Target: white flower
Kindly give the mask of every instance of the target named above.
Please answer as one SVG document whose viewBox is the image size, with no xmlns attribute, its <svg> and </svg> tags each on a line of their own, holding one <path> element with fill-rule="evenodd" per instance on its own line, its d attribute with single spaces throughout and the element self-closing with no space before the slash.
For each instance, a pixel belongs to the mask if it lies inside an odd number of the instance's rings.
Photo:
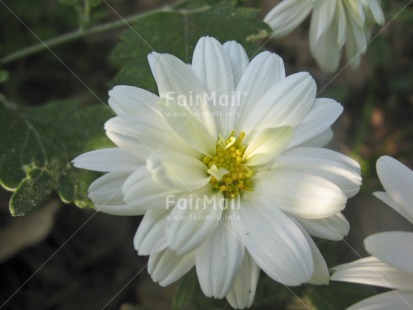
<svg viewBox="0 0 413 310">
<path fill-rule="evenodd" d="M 361 57 L 366 52 L 367 44 L 372 26 L 375 22 L 381 26 L 384 22 L 384 17 L 379 0 L 283 0 L 268 13 L 264 20 L 273 29 L 273 38 L 280 38 L 288 34 L 292 31 L 312 12 L 309 43 L 311 52 L 321 69 L 327 72 L 334 72 L 339 66 L 341 55 L 341 50 L 345 44 L 348 62 L 353 69 L 359 66 Z"/>
<path fill-rule="evenodd" d="M 316 99 L 316 84 L 308 73 L 299 73 L 286 77 L 282 58 L 269 52 L 262 52 L 250 61 L 241 45 L 235 42 L 228 42 L 222 45 L 212 37 L 202 37 L 196 45 L 191 66 L 171 55 L 153 53 L 149 55 L 149 62 L 158 87 L 159 97 L 142 89 L 128 86 L 118 86 L 110 91 L 109 104 L 117 115 L 105 124 L 108 137 L 119 147 L 94 151 L 82 155 L 74 160 L 74 166 L 108 173 L 90 185 L 89 196 L 94 202 L 97 210 L 116 215 L 144 215 L 134 239 L 134 246 L 140 255 L 149 255 L 148 270 L 154 280 L 164 286 L 176 281 L 195 266 L 201 288 L 206 295 L 217 298 L 226 297 L 234 308 L 244 308 L 252 305 L 260 269 L 276 281 L 293 286 L 309 281 L 317 284 L 328 283 L 329 277 L 325 261 L 309 235 L 339 241 L 349 230 L 348 222 L 340 212 L 344 209 L 347 199 L 358 192 L 361 181 L 358 163 L 342 154 L 322 148 L 332 137 L 331 125 L 343 111 L 341 105 L 331 99 Z"/>
<path fill-rule="evenodd" d="M 338 266 L 334 268 L 335 272 L 332 276 L 332 280 L 359 283 L 390 288 L 394 290 L 365 299 L 348 309 L 413 309 L 413 232 L 382 232 L 370 236 L 365 239 L 366 250 L 373 256 L 360 259 L 351 263 Z M 386 192 L 377 192 L 373 194 L 413 223 L 413 171 L 391 157 L 383 156 L 377 161 L 377 173 Z"/>
</svg>

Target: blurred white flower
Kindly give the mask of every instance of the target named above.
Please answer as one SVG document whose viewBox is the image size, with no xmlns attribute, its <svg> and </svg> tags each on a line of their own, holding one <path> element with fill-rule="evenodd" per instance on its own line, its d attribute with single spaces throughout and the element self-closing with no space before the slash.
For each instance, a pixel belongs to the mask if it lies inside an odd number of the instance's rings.
<svg viewBox="0 0 413 310">
<path fill-rule="evenodd" d="M 264 20 L 273 29 L 273 38 L 281 38 L 288 34 L 292 31 L 312 12 L 309 43 L 311 52 L 321 69 L 327 72 L 333 72 L 338 68 L 341 57 L 341 50 L 345 44 L 348 62 L 353 69 L 358 67 L 360 63 L 361 55 L 365 53 L 371 29 L 374 23 L 381 25 L 384 23 L 384 17 L 379 0 L 284 0 L 274 7 L 266 16 Z"/>
<path fill-rule="evenodd" d="M 370 236 L 365 239 L 366 250 L 373 256 L 360 259 L 351 263 L 338 266 L 334 268 L 335 272 L 332 276 L 332 280 L 358 283 L 389 288 L 394 290 L 365 299 L 349 308 L 353 310 L 358 309 L 413 309 L 413 232 L 382 232 Z M 383 201 L 407 219 L 413 224 L 413 171 L 391 157 L 383 156 L 377 161 L 377 173 L 386 192 L 375 192 L 375 196 Z"/>
<path fill-rule="evenodd" d="M 89 195 L 99 211 L 119 215 L 145 215 L 134 238 L 134 246 L 140 255 L 149 255 L 148 270 L 154 280 L 165 286 L 177 280 L 195 266 L 201 288 L 207 296 L 218 298 L 226 297 L 234 308 L 244 308 L 252 305 L 260 269 L 276 281 L 293 286 L 309 281 L 316 284 L 328 283 L 329 275 L 324 259 L 309 235 L 339 241 L 349 230 L 348 222 L 340 212 L 344 209 L 347 199 L 359 191 L 361 180 L 358 163 L 339 153 L 322 148 L 332 137 L 331 125 L 343 111 L 341 105 L 332 99 L 316 99 L 316 83 L 307 72 L 286 76 L 282 59 L 277 55 L 267 52 L 260 53 L 250 62 L 244 49 L 237 42 L 228 42 L 222 45 L 214 38 L 203 37 L 197 43 L 190 66 L 172 55 L 153 53 L 149 55 L 149 62 L 158 87 L 159 97 L 142 89 L 128 86 L 118 86 L 110 91 L 109 104 L 117 115 L 105 124 L 108 137 L 119 147 L 94 151 L 81 155 L 74 160 L 74 166 L 108 173 L 90 184 Z"/>
</svg>

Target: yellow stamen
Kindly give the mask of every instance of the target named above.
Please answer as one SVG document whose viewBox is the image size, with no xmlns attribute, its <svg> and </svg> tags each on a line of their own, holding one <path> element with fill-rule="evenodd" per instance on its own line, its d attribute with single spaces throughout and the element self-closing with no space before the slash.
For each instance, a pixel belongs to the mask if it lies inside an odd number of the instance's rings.
<svg viewBox="0 0 413 310">
<path fill-rule="evenodd" d="M 215 156 L 206 156 L 201 160 L 210 168 L 215 165 L 214 171 L 220 168 L 226 169 L 229 172 L 221 177 L 214 174 L 210 181 L 214 189 L 215 189 L 223 193 L 224 197 L 228 199 L 236 198 L 243 191 L 253 191 L 252 186 L 252 182 L 253 170 L 245 165 L 242 160 L 243 155 L 247 147 L 241 143 L 245 136 L 245 132 L 241 132 L 238 138 L 235 137 L 235 133 L 234 130 L 226 141 L 221 135 L 216 144 L 216 152 Z"/>
</svg>

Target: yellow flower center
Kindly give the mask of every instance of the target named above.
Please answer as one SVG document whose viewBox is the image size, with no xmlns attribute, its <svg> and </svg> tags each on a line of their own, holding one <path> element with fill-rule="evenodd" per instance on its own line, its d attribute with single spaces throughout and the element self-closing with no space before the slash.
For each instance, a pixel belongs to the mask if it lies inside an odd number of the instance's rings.
<svg viewBox="0 0 413 310">
<path fill-rule="evenodd" d="M 212 176 L 210 182 L 213 186 L 213 188 L 223 193 L 223 197 L 230 199 L 236 198 L 243 191 L 253 191 L 252 186 L 252 182 L 253 170 L 246 166 L 243 162 L 243 156 L 246 149 L 246 146 L 241 143 L 246 134 L 242 131 L 237 139 L 235 136 L 234 130 L 228 139 L 224 140 L 221 136 L 216 143 L 216 156 L 206 156 L 201 160 L 210 168 L 206 171 Z"/>
</svg>

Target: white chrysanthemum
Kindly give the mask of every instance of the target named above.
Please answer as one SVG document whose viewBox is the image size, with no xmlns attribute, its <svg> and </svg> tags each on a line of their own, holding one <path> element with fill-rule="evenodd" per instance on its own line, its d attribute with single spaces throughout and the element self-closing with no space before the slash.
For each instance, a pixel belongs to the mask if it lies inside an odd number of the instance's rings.
<svg viewBox="0 0 413 310">
<path fill-rule="evenodd" d="M 332 276 L 332 280 L 351 282 L 384 287 L 394 290 L 374 296 L 357 303 L 348 309 L 355 310 L 380 309 L 405 310 L 413 308 L 413 232 L 382 232 L 370 236 L 365 239 L 366 250 L 373 256 L 335 267 L 335 272 Z M 386 192 L 376 192 L 374 195 L 413 223 L 413 171 L 391 157 L 383 156 L 377 161 L 377 173 Z"/>
<path fill-rule="evenodd" d="M 341 105 L 331 99 L 316 99 L 316 83 L 307 72 L 286 76 L 282 59 L 273 53 L 263 52 L 250 61 L 242 47 L 237 42 L 228 42 L 222 45 L 215 39 L 204 36 L 196 45 L 191 66 L 171 55 L 152 53 L 149 57 L 149 62 L 158 87 L 159 97 L 142 89 L 128 86 L 118 86 L 110 91 L 109 104 L 117 115 L 105 124 L 108 137 L 119 147 L 94 151 L 80 156 L 74 160 L 74 166 L 108 173 L 90 185 L 89 196 L 94 202 L 97 210 L 116 215 L 144 215 L 134 240 L 134 245 L 140 255 L 149 255 L 148 270 L 154 280 L 165 286 L 177 280 L 195 266 L 201 288 L 206 295 L 217 298 L 226 297 L 234 308 L 244 308 L 252 305 L 260 269 L 275 280 L 286 285 L 297 285 L 309 281 L 317 284 L 328 283 L 329 276 L 325 261 L 309 235 L 339 241 L 349 230 L 348 222 L 340 212 L 344 209 L 347 199 L 358 192 L 361 181 L 358 163 L 339 153 L 322 148 L 332 136 L 331 125 L 343 111 Z"/>
<path fill-rule="evenodd" d="M 311 52 L 318 64 L 324 71 L 333 72 L 338 68 L 341 56 L 341 50 L 345 44 L 348 62 L 353 69 L 359 66 L 361 55 L 365 53 L 372 26 L 375 22 L 381 26 L 384 22 L 384 17 L 379 0 L 283 0 L 268 13 L 264 19 L 270 26 L 273 30 L 273 38 L 280 38 L 286 35 L 296 28 L 312 11 L 312 15 L 309 40 Z"/>
</svg>

